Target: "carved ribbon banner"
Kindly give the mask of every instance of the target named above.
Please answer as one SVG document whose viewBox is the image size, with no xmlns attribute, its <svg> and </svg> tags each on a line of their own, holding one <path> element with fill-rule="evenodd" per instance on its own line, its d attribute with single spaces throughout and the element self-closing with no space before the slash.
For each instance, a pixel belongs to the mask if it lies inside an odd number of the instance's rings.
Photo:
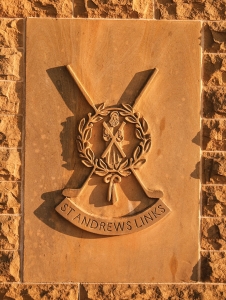
<svg viewBox="0 0 226 300">
<path fill-rule="evenodd" d="M 66 198 L 56 207 L 56 211 L 62 216 L 70 222 L 80 228 L 89 232 L 101 235 L 113 236 L 118 235 L 123 235 L 132 233 L 137 232 L 153 225 L 166 216 L 170 211 L 168 207 L 159 199 L 154 205 L 135 215 L 115 218 L 109 218 L 99 217 L 84 211 L 68 198 Z"/>
</svg>

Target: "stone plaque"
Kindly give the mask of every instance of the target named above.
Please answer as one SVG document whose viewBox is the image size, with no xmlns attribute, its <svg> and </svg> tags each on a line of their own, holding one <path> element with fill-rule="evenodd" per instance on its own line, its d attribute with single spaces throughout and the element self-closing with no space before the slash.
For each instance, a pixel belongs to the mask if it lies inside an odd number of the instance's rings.
<svg viewBox="0 0 226 300">
<path fill-rule="evenodd" d="M 200 51 L 199 38 L 201 26 L 199 22 L 148 21 L 80 20 L 49 20 L 27 19 L 27 61 L 25 185 L 24 255 L 24 280 L 30 282 L 181 282 L 197 279 L 196 268 L 198 262 L 199 190 L 198 172 L 200 155 L 199 145 L 200 117 Z"/>
</svg>

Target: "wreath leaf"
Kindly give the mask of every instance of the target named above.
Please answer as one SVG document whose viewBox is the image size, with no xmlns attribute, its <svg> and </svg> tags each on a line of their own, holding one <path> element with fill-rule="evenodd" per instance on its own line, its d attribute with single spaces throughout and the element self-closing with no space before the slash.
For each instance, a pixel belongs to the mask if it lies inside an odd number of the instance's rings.
<svg viewBox="0 0 226 300">
<path fill-rule="evenodd" d="M 133 155 L 134 160 L 135 162 L 137 158 L 138 159 L 141 153 L 141 149 L 140 146 L 137 146 L 137 147 L 134 152 Z"/>
<path fill-rule="evenodd" d="M 103 176 L 107 175 L 108 172 L 106 171 L 96 171 L 94 172 L 96 175 Z"/>
<path fill-rule="evenodd" d="M 94 160 L 94 155 L 93 151 L 89 148 L 86 150 L 86 154 L 88 158 L 92 161 Z"/>
<path fill-rule="evenodd" d="M 142 140 L 143 138 L 141 131 L 138 129 L 136 129 L 135 134 L 137 138 Z"/>
<path fill-rule="evenodd" d="M 99 111 L 103 110 L 105 106 L 105 103 L 103 103 L 99 105 L 98 110 Z"/>
<path fill-rule="evenodd" d="M 83 129 L 85 124 L 85 118 L 84 118 L 80 121 L 79 126 L 79 128 L 78 129 L 81 134 L 82 134 Z"/>
<path fill-rule="evenodd" d="M 107 166 L 105 162 L 101 159 L 99 159 L 99 164 L 103 169 L 107 169 Z"/>
<path fill-rule="evenodd" d="M 127 116 L 129 117 L 125 117 L 125 121 L 126 120 L 131 123 L 136 123 L 137 122 L 135 117 L 131 116 Z"/>
<path fill-rule="evenodd" d="M 86 160 L 82 160 L 82 163 L 88 167 L 93 167 L 93 165 L 90 161 Z"/>
<path fill-rule="evenodd" d="M 139 169 L 146 161 L 146 159 L 141 159 L 139 160 L 135 163 L 133 168 L 135 169 Z"/>
<path fill-rule="evenodd" d="M 132 112 L 133 110 L 134 109 L 130 106 L 132 105 L 126 104 L 122 104 L 122 105 L 127 111 Z"/>
<path fill-rule="evenodd" d="M 121 164 L 119 168 L 120 170 L 123 169 L 128 166 L 129 162 L 128 158 L 127 160 L 126 160 Z"/>
<path fill-rule="evenodd" d="M 148 139 L 145 143 L 144 147 L 144 151 L 147 152 L 148 152 L 151 146 L 151 139 Z"/>
<path fill-rule="evenodd" d="M 87 141 L 91 138 L 92 132 L 92 128 L 90 127 L 86 129 L 84 133 L 84 140 Z"/>
<path fill-rule="evenodd" d="M 82 146 L 82 142 L 79 140 L 75 141 L 77 142 L 77 147 L 79 152 L 82 152 L 83 148 Z"/>
<path fill-rule="evenodd" d="M 93 117 L 92 122 L 97 122 L 103 119 L 101 116 L 98 116 L 94 118 Z"/>
<path fill-rule="evenodd" d="M 131 173 L 130 171 L 126 170 L 121 170 L 123 171 L 119 171 L 120 175 L 124 176 L 125 177 L 129 176 Z"/>
<path fill-rule="evenodd" d="M 142 117 L 140 120 L 141 125 L 144 132 L 145 133 L 146 133 L 148 129 L 148 125 L 146 120 Z"/>
</svg>

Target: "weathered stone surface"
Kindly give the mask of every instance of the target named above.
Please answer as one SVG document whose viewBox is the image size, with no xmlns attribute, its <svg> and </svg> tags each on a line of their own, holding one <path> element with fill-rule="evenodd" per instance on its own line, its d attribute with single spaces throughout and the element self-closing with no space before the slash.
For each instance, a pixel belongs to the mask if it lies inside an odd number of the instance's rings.
<svg viewBox="0 0 226 300">
<path fill-rule="evenodd" d="M 10 148 L 16 147 L 20 147 L 21 145 L 21 136 L 22 122 L 22 118 L 21 116 L 9 115 L 1 115 L 0 113 L 0 147 L 12 147 Z"/>
<path fill-rule="evenodd" d="M 0 2 L 0 16 L 9 18 L 20 17 L 59 17 L 68 17 L 68 18 L 72 17 L 72 0 L 30 0 L 32 1 L 26 0 L 22 1 L 18 0 L 10 0 L 6 1 L 2 0 Z"/>
<path fill-rule="evenodd" d="M 26 109 L 26 145 L 24 225 L 24 280 L 31 282 L 55 282 L 72 280 L 78 282 L 189 282 L 197 279 L 197 269 L 193 269 L 199 258 L 198 236 L 199 184 L 195 167 L 200 159 L 200 148 L 193 140 L 200 130 L 200 52 L 199 39 L 201 27 L 201 22 L 180 22 L 179 28 L 176 22 L 137 20 L 46 20 L 27 19 L 27 57 L 26 90 L 27 94 Z M 145 182 L 143 189 L 135 176 L 126 177 L 116 187 L 117 201 L 113 202 L 108 196 L 112 190 L 101 177 L 89 175 L 91 170 L 80 162 L 79 153 L 75 146 L 77 136 L 81 133 L 83 125 L 78 129 L 78 120 L 85 120 L 92 109 L 80 92 L 68 70 L 74 70 L 97 107 L 104 107 L 99 103 L 103 101 L 106 107 L 114 105 L 120 107 L 121 101 L 132 112 L 128 103 L 133 104 L 136 97 L 133 93 L 136 84 L 138 90 L 143 89 L 138 76 L 155 67 L 159 69 L 154 81 L 150 83 L 136 107 L 142 117 L 144 116 L 152 134 L 152 153 L 143 169 L 139 170 L 139 176 Z M 162 201 L 169 205 L 171 212 L 155 226 L 144 229 L 149 222 L 143 223 L 141 218 L 127 229 L 124 216 L 129 213 L 132 218 L 134 212 L 139 213 L 151 205 L 148 191 L 152 190 L 164 190 Z M 82 231 L 79 225 L 84 224 L 83 214 L 77 215 L 72 206 L 62 207 L 62 189 L 76 189 L 81 184 L 87 183 L 80 198 L 71 196 L 71 200 L 90 215 Z M 104 122 L 111 122 L 109 114 L 92 132 L 93 156 L 100 157 L 107 147 L 103 135 Z M 128 158 L 136 157 L 137 148 L 133 148 L 135 130 L 128 132 L 128 126 L 125 130 L 126 141 L 123 149 L 129 149 Z M 121 218 L 121 223 L 109 223 L 117 234 L 126 234 L 120 239 L 116 236 L 100 238 L 100 234 L 107 234 L 106 223 L 113 218 Z M 69 223 L 56 212 L 56 206 L 65 213 L 75 226 Z M 105 222 L 93 223 L 95 216 L 105 217 Z M 70 39 L 73 48 L 64 43 Z M 164 249 L 164 255 L 159 255 L 159 249 Z M 61 67 L 70 62 L 70 68 Z M 112 156 L 119 156 L 114 150 Z M 161 214 L 153 216 L 157 220 Z M 129 230 L 133 230 L 132 234 L 127 234 Z M 125 121 L 134 119 L 128 117 Z"/>
<path fill-rule="evenodd" d="M 202 164 L 203 164 L 202 169 L 202 182 L 208 184 L 208 183 L 221 184 L 226 183 L 226 154 L 224 153 L 211 153 L 205 152 L 207 153 L 203 153 Z"/>
<path fill-rule="evenodd" d="M 177 285 L 161 284 L 155 285 L 139 284 L 124 284 L 126 285 L 118 284 L 84 284 L 81 286 L 80 299 L 83 300 L 114 300 L 119 299 L 128 300 L 132 299 L 137 300 L 167 300 L 171 299 L 176 300 L 181 300 L 179 299 L 188 300 L 208 300 L 221 300 L 226 298 L 226 291 L 224 285 L 207 285 L 195 284 L 193 285 L 189 284 Z"/>
<path fill-rule="evenodd" d="M 23 97 L 23 84 L 22 82 L 4 81 L 0 81 L 0 112 L 6 114 L 10 113 L 11 114 L 16 114 L 21 113 L 21 105 Z"/>
<path fill-rule="evenodd" d="M 4 215 L 0 215 L 0 249 L 3 250 L 17 250 L 19 245 L 19 224 L 20 218 L 19 216 L 15 216 L 9 215 L 11 216 Z"/>
<path fill-rule="evenodd" d="M 226 85 L 226 55 L 224 54 L 205 54 L 203 60 L 203 81 L 205 85 L 212 85 L 217 86 Z"/>
<path fill-rule="evenodd" d="M 226 216 L 226 186 L 223 185 L 219 186 L 204 186 L 203 184 L 202 189 L 202 215 L 205 216 L 217 217 Z"/>
<path fill-rule="evenodd" d="M 19 182 L 1 181 L 0 182 L 0 213 L 7 214 L 7 213 L 14 214 L 18 214 L 20 211 L 20 184 Z"/>
<path fill-rule="evenodd" d="M 201 279 L 203 282 L 224 283 L 226 282 L 226 252 L 214 251 L 201 251 Z"/>
<path fill-rule="evenodd" d="M 78 298 L 78 285 L 76 284 L 36 284 L 19 284 L 14 283 L 10 284 L 0 284 L 0 299 L 23 300 L 27 299 L 32 300 L 36 300 L 40 299 L 45 300 L 76 300 L 80 299 L 83 300 L 82 298 Z"/>
<path fill-rule="evenodd" d="M 203 150 L 212 151 L 225 151 L 226 149 L 226 120 L 203 120 L 203 133 L 202 148 Z"/>
<path fill-rule="evenodd" d="M 15 20 L 7 19 L 0 19 L 0 47 L 11 48 L 23 47 L 23 38 L 24 22 L 23 20 L 13 19 Z"/>
<path fill-rule="evenodd" d="M 130 18 L 136 18 L 140 17 L 147 18 L 152 18 L 153 14 L 153 5 L 151 1 L 145 0 L 144 1 L 140 0 L 134 0 L 136 1 L 128 0 L 118 1 L 110 0 L 112 1 L 92 0 L 85 1 L 81 0 L 76 0 L 74 3 L 74 17 L 79 17 L 100 18 L 123 18 L 121 19 Z"/>
<path fill-rule="evenodd" d="M 1 56 L 0 65 L 0 79 L 7 80 L 21 80 L 23 75 L 23 68 L 22 51 L 17 49 L 7 48 L 0 48 L 0 58 Z"/>
<path fill-rule="evenodd" d="M 226 51 L 226 22 L 208 22 L 204 24 L 204 51 L 207 53 L 225 53 Z"/>
<path fill-rule="evenodd" d="M 225 227 L 226 220 L 222 218 L 223 219 L 217 218 L 204 218 L 202 219 L 201 232 L 201 245 L 202 249 L 207 250 L 226 250 L 226 225 Z"/>
<path fill-rule="evenodd" d="M 19 253 L 16 251 L 0 251 L 0 282 L 7 282 L 11 281 L 11 282 L 20 280 L 19 276 L 20 266 L 20 260 Z"/>
<path fill-rule="evenodd" d="M 203 90 L 203 116 L 206 118 L 226 118 L 226 88 L 224 87 L 204 87 Z"/>
<path fill-rule="evenodd" d="M 213 0 L 198 0 L 200 1 L 194 0 L 155 0 L 156 6 L 156 19 L 176 19 L 180 20 L 184 19 L 199 20 L 199 19 L 204 20 L 225 20 L 225 1 L 223 0 L 211 1 Z"/>
<path fill-rule="evenodd" d="M 8 149 L 1 149 L 0 152 L 0 180 L 19 180 L 20 178 L 21 159 L 21 155 L 20 150 Z"/>
</svg>

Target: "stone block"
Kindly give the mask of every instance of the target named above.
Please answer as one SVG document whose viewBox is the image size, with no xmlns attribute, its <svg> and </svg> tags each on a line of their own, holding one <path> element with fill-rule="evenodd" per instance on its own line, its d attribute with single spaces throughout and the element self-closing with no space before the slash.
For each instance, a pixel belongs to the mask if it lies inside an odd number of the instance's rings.
<svg viewBox="0 0 226 300">
<path fill-rule="evenodd" d="M 203 116 L 206 118 L 226 118 L 226 88 L 224 87 L 215 87 L 211 86 L 209 87 L 204 87 L 203 90 Z"/>
<path fill-rule="evenodd" d="M 18 214 L 20 211 L 20 182 L 11 181 L 0 181 L 0 213 L 7 214 Z"/>
<path fill-rule="evenodd" d="M 226 155 L 224 152 L 220 153 L 211 153 L 205 152 L 203 153 L 202 164 L 202 182 L 205 184 L 210 184 L 208 183 L 215 184 L 222 184 L 226 183 Z"/>
<path fill-rule="evenodd" d="M 20 150 L 8 149 L 2 149 L 4 148 L 0 149 L 0 180 L 4 181 L 7 180 L 16 180 L 14 181 L 20 180 L 21 158 L 21 154 Z"/>
<path fill-rule="evenodd" d="M 203 150 L 212 151 L 225 151 L 226 149 L 226 120 L 203 120 L 203 131 L 202 148 Z"/>
<path fill-rule="evenodd" d="M 19 244 L 19 226 L 20 218 L 19 216 L 15 216 L 9 215 L 11 216 L 4 215 L 0 215 L 0 250 L 18 250 Z"/>
<path fill-rule="evenodd" d="M 202 215 L 204 216 L 217 217 L 226 216 L 226 186 L 223 185 L 219 186 L 213 186 L 203 185 L 202 188 Z"/>
<path fill-rule="evenodd" d="M 69 284 L 71 283 L 65 284 L 21 284 L 13 283 L 11 284 L 0 284 L 0 295 L 1 299 L 23 300 L 27 299 L 32 300 L 36 300 L 40 299 L 47 300 L 84 300 L 78 297 L 78 284 Z"/>
<path fill-rule="evenodd" d="M 23 84 L 22 82 L 4 81 L 0 81 L 0 112 L 4 114 L 17 114 L 21 113 L 22 109 L 23 91 Z"/>
<path fill-rule="evenodd" d="M 85 1 L 81 0 L 75 0 L 74 3 L 74 16 L 77 17 L 101 18 L 110 18 L 131 19 L 141 17 L 152 17 L 152 4 L 150 1 L 134 0 L 136 1 L 128 0 L 118 1 L 110 0 L 112 1 L 92 0 Z"/>
<path fill-rule="evenodd" d="M 226 293 L 224 285 L 194 284 L 176 284 L 178 285 L 170 284 L 160 284 L 156 285 L 140 284 L 81 284 L 80 300 L 103 300 L 107 299 L 110 300 L 123 299 L 127 300 L 131 299 L 138 300 L 166 300 L 173 299 L 177 300 L 181 299 L 185 300 L 192 300 L 196 299 L 199 300 L 203 299 L 207 300 L 208 299 L 221 300 L 226 298 Z"/>
<path fill-rule="evenodd" d="M 37 17 L 68 18 L 72 18 L 72 0 L 59 0 L 55 1 L 51 0 L 22 0 L 24 1 L 18 0 L 9 0 L 5 1 L 0 1 L 0 17 L 12 18 L 33 17 Z"/>
<path fill-rule="evenodd" d="M 20 269 L 20 260 L 19 253 L 16 251 L 0 251 L 0 282 L 15 282 L 20 281 L 19 275 Z"/>
<path fill-rule="evenodd" d="M 224 54 L 205 54 L 203 57 L 203 81 L 205 85 L 220 86 L 226 86 L 226 55 Z"/>
<path fill-rule="evenodd" d="M 156 10 L 156 19 L 174 19 L 181 20 L 185 19 L 196 20 L 225 20 L 225 1 L 223 0 L 214 1 L 210 0 L 202 0 L 198 1 L 194 0 L 155 0 Z"/>
<path fill-rule="evenodd" d="M 9 48 L 14 48 L 23 47 L 23 42 L 24 24 L 24 20 L 20 19 L 21 20 L 15 19 L 2 19 L 1 17 L 0 22 L 0 47 Z"/>
<path fill-rule="evenodd" d="M 201 251 L 201 281 L 205 282 L 220 283 L 226 283 L 226 252 L 216 251 Z"/>
<path fill-rule="evenodd" d="M 21 138 L 22 122 L 22 118 L 21 116 L 9 115 L 1 115 L 0 113 L 0 147 L 8 147 L 12 148 L 21 147 Z"/>
<path fill-rule="evenodd" d="M 200 130 L 200 73 L 201 51 L 199 43 L 201 22 L 177 22 L 141 20 L 91 20 L 77 19 L 71 20 L 27 19 L 27 47 L 26 98 L 26 112 L 24 218 L 24 280 L 30 282 L 63 282 L 67 281 L 82 282 L 180 282 L 197 280 L 197 262 L 199 258 L 198 232 L 199 226 L 199 179 L 196 167 L 200 159 L 200 149 L 197 143 L 197 134 Z M 120 163 L 135 162 L 141 153 L 139 149 L 148 145 L 143 137 L 150 139 L 149 130 L 152 138 L 152 147 L 143 168 L 132 173 L 119 168 L 117 158 L 125 158 Z M 143 219 L 140 215 L 161 199 L 171 210 L 167 217 L 160 219 L 162 211 Z M 122 143 L 114 145 L 106 139 L 106 125 L 113 132 Z M 91 142 L 83 145 L 90 160 L 83 165 L 80 159 L 85 157 L 77 143 L 81 146 L 81 136 Z M 93 173 L 94 157 L 105 167 Z M 85 193 L 79 197 L 61 194 L 68 191 Z M 103 177 L 114 174 L 120 182 L 109 181 Z M 76 214 L 73 205 L 81 208 L 81 214 Z M 134 218 L 132 223 L 125 223 L 129 217 Z M 70 201 L 65 206 L 61 206 L 63 201 Z M 142 120 L 142 125 L 137 124 L 137 119 Z M 157 220 L 158 224 L 147 227 Z M 64 218 L 58 213 L 61 208 Z M 122 179 L 118 174 L 126 175 Z M 85 211 L 88 217 L 84 218 Z M 84 184 L 84 189 L 79 188 Z"/>
<path fill-rule="evenodd" d="M 201 227 L 201 248 L 204 250 L 226 250 L 226 224 L 226 219 L 214 218 L 202 218 Z"/>
<path fill-rule="evenodd" d="M 23 76 L 23 59 L 22 50 L 15 49 L 11 48 L 0 48 L 0 58 L 1 56 L 0 65 L 0 79 L 5 80 L 22 80 Z"/>
<path fill-rule="evenodd" d="M 208 22 L 204 23 L 204 37 L 203 35 L 204 41 L 204 52 L 207 53 L 225 53 L 226 51 L 226 22 L 222 21 L 221 22 L 217 21 L 219 22 Z"/>
</svg>

